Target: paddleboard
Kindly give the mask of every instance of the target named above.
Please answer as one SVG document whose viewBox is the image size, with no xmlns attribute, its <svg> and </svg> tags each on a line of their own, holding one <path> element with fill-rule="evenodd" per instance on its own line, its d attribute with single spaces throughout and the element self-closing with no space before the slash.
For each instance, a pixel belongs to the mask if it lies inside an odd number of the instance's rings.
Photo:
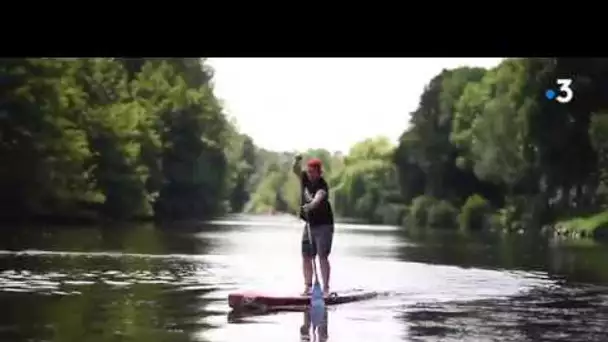
<svg viewBox="0 0 608 342">
<path fill-rule="evenodd" d="M 256 291 L 243 291 L 228 294 L 228 301 L 229 305 L 232 309 L 239 310 L 255 309 L 260 310 L 301 307 L 309 305 L 310 301 L 310 296 L 294 295 L 284 295 L 274 294 Z M 355 290 L 334 292 L 325 297 L 325 301 L 326 305 L 332 305 L 341 304 L 369 299 L 376 297 L 378 293 L 373 291 Z"/>
</svg>

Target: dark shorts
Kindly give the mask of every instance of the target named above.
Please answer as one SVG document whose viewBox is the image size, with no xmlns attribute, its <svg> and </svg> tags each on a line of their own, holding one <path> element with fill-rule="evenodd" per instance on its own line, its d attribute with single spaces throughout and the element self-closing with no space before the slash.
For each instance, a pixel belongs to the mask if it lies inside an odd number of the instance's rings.
<svg viewBox="0 0 608 342">
<path fill-rule="evenodd" d="M 317 255 L 320 257 L 326 257 L 330 255 L 333 241 L 334 227 L 333 225 L 323 225 L 311 227 L 310 232 L 314 244 L 310 243 L 306 225 L 304 226 L 302 238 L 302 255 L 306 257 L 313 257 Z"/>
</svg>

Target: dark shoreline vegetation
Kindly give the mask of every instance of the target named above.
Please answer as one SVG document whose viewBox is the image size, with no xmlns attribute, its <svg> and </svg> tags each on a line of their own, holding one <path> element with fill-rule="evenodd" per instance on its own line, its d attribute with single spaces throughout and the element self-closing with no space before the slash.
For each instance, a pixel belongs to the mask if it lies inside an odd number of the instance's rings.
<svg viewBox="0 0 608 342">
<path fill-rule="evenodd" d="M 186 58 L 154 59 L 91 58 L 87 59 L 2 59 L 0 63 L 0 221 L 44 220 L 48 222 L 98 222 L 104 220 L 158 220 L 165 221 L 205 219 L 231 212 L 270 213 L 296 213 L 300 188 L 289 170 L 293 153 L 268 151 L 257 147 L 252 139 L 238 131 L 235 124 L 223 113 L 222 104 L 213 93 L 213 73 L 204 59 Z M 608 171 L 608 118 L 608 59 L 527 58 L 506 60 L 494 69 L 464 68 L 445 70 L 430 81 L 396 147 L 383 137 L 366 139 L 353 146 L 347 155 L 323 150 L 308 150 L 305 154 L 323 159 L 337 215 L 378 223 L 446 229 L 542 232 L 573 237 L 607 238 Z M 545 89 L 556 89 L 557 78 L 573 78 L 574 100 L 566 105 L 543 97 Z"/>
</svg>

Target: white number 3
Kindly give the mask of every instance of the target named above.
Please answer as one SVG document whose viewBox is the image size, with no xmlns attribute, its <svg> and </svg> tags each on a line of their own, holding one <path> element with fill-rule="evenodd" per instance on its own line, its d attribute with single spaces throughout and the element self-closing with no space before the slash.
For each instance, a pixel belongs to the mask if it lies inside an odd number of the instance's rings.
<svg viewBox="0 0 608 342">
<path fill-rule="evenodd" d="M 559 89 L 560 91 L 560 95 L 556 97 L 556 100 L 561 103 L 567 103 L 571 101 L 573 97 L 573 90 L 569 87 L 572 83 L 572 79 L 557 79 L 556 82 L 560 87 Z"/>
</svg>

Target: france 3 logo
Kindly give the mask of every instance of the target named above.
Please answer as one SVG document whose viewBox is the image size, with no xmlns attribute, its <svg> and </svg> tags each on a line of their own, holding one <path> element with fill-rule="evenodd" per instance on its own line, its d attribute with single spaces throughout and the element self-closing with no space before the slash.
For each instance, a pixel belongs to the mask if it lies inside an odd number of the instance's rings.
<svg viewBox="0 0 608 342">
<path fill-rule="evenodd" d="M 573 83 L 572 79 L 557 79 L 556 82 L 559 88 L 558 91 L 551 89 L 546 90 L 545 97 L 549 100 L 555 100 L 560 103 L 568 103 L 572 101 L 574 93 L 571 87 L 572 83 Z"/>
</svg>

